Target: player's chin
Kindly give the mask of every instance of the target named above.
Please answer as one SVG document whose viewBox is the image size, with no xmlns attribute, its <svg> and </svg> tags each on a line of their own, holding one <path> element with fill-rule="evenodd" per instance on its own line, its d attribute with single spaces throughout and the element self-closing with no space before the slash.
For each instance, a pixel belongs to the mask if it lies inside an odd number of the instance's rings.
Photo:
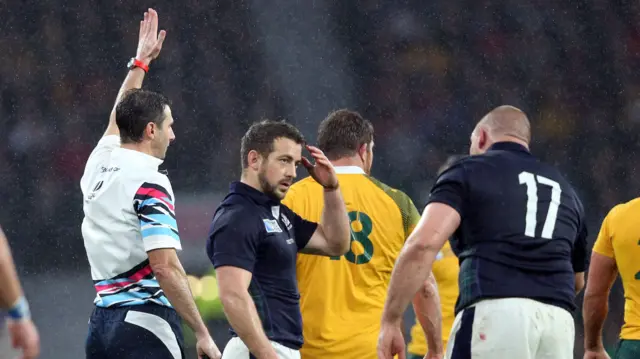
<svg viewBox="0 0 640 359">
<path fill-rule="evenodd" d="M 276 188 L 274 192 L 278 198 L 283 199 L 286 195 L 290 187 L 290 185 L 286 184 L 279 184 Z"/>
</svg>

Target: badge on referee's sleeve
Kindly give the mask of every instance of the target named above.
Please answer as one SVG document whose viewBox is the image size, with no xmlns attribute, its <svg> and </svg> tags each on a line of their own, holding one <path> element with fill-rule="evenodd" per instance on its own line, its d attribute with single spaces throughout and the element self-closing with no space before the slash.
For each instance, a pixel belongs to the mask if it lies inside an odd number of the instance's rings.
<svg viewBox="0 0 640 359">
<path fill-rule="evenodd" d="M 263 219 L 267 233 L 278 233 L 282 232 L 282 231 L 276 220 L 267 219 Z"/>
</svg>

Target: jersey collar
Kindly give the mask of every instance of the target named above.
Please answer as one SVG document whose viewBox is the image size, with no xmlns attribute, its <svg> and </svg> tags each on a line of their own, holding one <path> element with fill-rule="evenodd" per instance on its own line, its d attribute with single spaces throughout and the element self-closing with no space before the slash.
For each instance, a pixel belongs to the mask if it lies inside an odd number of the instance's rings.
<svg viewBox="0 0 640 359">
<path fill-rule="evenodd" d="M 119 147 L 116 147 L 113 152 L 118 163 L 122 165 L 129 165 L 133 167 L 145 167 L 153 169 L 155 171 L 157 171 L 159 166 L 163 163 L 163 160 L 139 151 L 137 151 Z"/>
<path fill-rule="evenodd" d="M 518 143 L 505 141 L 506 142 L 498 142 L 489 147 L 488 151 L 497 150 L 520 152 L 530 153 L 530 151 L 525 147 L 519 144 Z"/>
<path fill-rule="evenodd" d="M 335 166 L 334 169 L 337 175 L 338 174 L 365 174 L 364 170 L 360 167 L 356 166 Z"/>
<path fill-rule="evenodd" d="M 279 201 L 276 201 L 268 196 L 262 192 L 246 184 L 239 181 L 235 181 L 230 184 L 230 193 L 233 193 L 248 197 L 258 204 L 264 206 L 278 206 L 280 205 Z"/>
</svg>

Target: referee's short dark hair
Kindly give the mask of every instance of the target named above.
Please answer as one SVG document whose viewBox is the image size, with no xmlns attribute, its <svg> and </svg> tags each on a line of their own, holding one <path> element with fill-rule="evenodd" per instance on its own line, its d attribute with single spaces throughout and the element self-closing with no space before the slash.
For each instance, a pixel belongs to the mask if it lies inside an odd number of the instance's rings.
<svg viewBox="0 0 640 359">
<path fill-rule="evenodd" d="M 125 93 L 123 97 L 116 107 L 116 123 L 120 131 L 121 143 L 138 143 L 142 141 L 145 129 L 148 123 L 152 122 L 159 126 L 162 124 L 165 119 L 164 110 L 165 106 L 170 106 L 169 100 L 163 95 L 156 92 L 139 89 L 132 89 Z"/>
<path fill-rule="evenodd" d="M 370 144 L 373 140 L 373 135 L 374 131 L 371 122 L 365 119 L 357 112 L 344 109 L 331 112 L 321 123 L 318 130 L 318 146 L 325 154 L 329 160 L 336 160 L 345 157 L 350 157 L 356 154 L 359 148 L 364 144 Z"/>
<path fill-rule="evenodd" d="M 293 125 L 284 121 L 263 120 L 252 124 L 242 138 L 241 143 L 241 153 L 242 169 L 248 168 L 248 155 L 250 151 L 255 150 L 266 159 L 273 150 L 273 146 L 276 139 L 283 138 L 289 139 L 298 144 L 305 144 L 305 139 L 301 132 Z"/>
</svg>

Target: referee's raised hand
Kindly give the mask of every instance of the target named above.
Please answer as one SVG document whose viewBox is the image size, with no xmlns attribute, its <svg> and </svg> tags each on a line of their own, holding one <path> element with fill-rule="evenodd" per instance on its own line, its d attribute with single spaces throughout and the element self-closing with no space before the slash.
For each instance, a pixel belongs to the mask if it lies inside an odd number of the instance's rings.
<svg viewBox="0 0 640 359">
<path fill-rule="evenodd" d="M 139 40 L 136 54 L 136 58 L 148 65 L 153 60 L 157 58 L 162 48 L 163 42 L 166 36 L 166 31 L 161 29 L 158 33 L 158 14 L 154 9 L 150 8 L 144 14 L 144 20 L 140 21 Z"/>
<path fill-rule="evenodd" d="M 307 158 L 303 156 L 301 161 L 309 173 L 312 178 L 326 189 L 338 189 L 338 178 L 332 164 L 322 151 L 317 147 L 306 145 L 306 148 L 314 159 L 316 164 L 311 163 Z"/>
</svg>

